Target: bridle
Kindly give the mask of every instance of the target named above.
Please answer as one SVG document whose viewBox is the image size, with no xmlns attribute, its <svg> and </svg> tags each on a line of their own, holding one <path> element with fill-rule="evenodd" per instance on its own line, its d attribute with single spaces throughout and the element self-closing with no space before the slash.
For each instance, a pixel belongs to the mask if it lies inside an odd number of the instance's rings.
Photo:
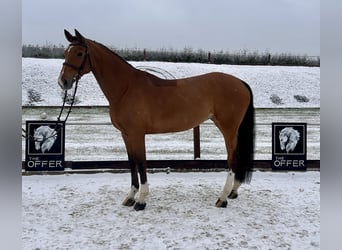
<svg viewBox="0 0 342 250">
<path fill-rule="evenodd" d="M 70 114 L 75 101 L 75 98 L 78 85 L 78 82 L 81 77 L 81 72 L 83 71 L 85 64 L 88 58 L 91 70 L 92 66 L 88 50 L 88 46 L 85 44 L 78 43 L 80 44 L 71 44 L 74 46 L 81 46 L 85 47 L 85 54 L 82 61 L 81 65 L 78 67 L 72 64 L 65 62 L 62 64 L 65 66 L 71 67 L 73 69 L 77 71 L 76 79 L 75 84 L 75 89 L 73 94 L 72 101 L 69 107 L 69 109 L 66 116 L 64 120 L 65 124 Z M 55 133 L 53 133 L 49 136 L 44 138 L 43 142 L 48 139 L 52 137 L 56 136 L 60 129 L 56 130 L 58 126 L 58 123 L 61 122 L 61 116 L 62 116 L 66 101 L 67 97 L 67 90 L 65 90 L 64 94 L 63 103 L 58 117 L 57 118 L 54 129 Z M 27 138 L 28 140 L 35 141 L 39 141 L 33 136 L 28 134 L 28 132 L 24 129 L 22 129 L 22 137 Z"/>
<path fill-rule="evenodd" d="M 62 64 L 65 66 L 71 67 L 73 69 L 77 71 L 76 80 L 77 82 L 79 78 L 80 80 L 80 75 L 84 68 L 85 64 L 87 60 L 88 59 L 90 66 L 91 69 L 92 67 L 92 66 L 88 50 L 88 46 L 85 44 L 80 43 L 76 44 L 72 44 L 72 46 L 81 46 L 85 48 L 85 54 L 83 58 L 82 62 L 80 66 L 76 66 L 72 64 L 65 62 Z"/>
<path fill-rule="evenodd" d="M 85 54 L 82 61 L 81 65 L 78 67 L 72 64 L 65 62 L 62 65 L 70 67 L 77 71 L 76 79 L 75 88 L 71 104 L 70 105 L 68 112 L 65 118 L 64 122 L 66 122 L 68 118 L 74 103 L 75 98 L 78 85 L 78 82 L 81 77 L 81 72 L 83 71 L 85 64 L 88 58 L 90 69 L 92 68 L 92 64 L 90 58 L 87 45 L 82 43 L 77 43 L 79 44 L 72 44 L 72 46 L 81 46 L 85 48 Z M 63 112 L 66 100 L 67 94 L 67 90 L 65 90 L 64 99 L 62 107 L 58 118 L 57 119 L 56 126 L 60 119 L 60 118 Z"/>
</svg>

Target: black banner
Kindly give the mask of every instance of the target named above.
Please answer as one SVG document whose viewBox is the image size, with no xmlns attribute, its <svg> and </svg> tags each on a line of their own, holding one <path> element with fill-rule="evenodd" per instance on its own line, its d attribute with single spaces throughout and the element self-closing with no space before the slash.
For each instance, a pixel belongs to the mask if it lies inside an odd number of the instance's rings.
<svg viewBox="0 0 342 250">
<path fill-rule="evenodd" d="M 55 171 L 64 170 L 65 142 L 65 123 L 62 121 L 56 123 L 56 121 L 26 121 L 26 129 L 27 133 L 26 142 L 25 167 L 25 171 Z"/>
<path fill-rule="evenodd" d="M 306 170 L 307 144 L 307 123 L 272 123 L 272 170 Z"/>
</svg>

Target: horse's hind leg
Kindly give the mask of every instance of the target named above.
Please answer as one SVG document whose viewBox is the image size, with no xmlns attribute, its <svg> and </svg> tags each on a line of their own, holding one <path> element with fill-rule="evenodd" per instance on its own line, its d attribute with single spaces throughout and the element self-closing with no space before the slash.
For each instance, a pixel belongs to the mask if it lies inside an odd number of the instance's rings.
<svg viewBox="0 0 342 250">
<path fill-rule="evenodd" d="M 225 185 L 221 195 L 217 201 L 215 205 L 217 206 L 215 207 L 226 207 L 227 205 L 227 199 L 228 195 L 232 192 L 233 188 L 233 185 L 235 174 L 231 169 L 229 169 Z"/>
<path fill-rule="evenodd" d="M 235 175 L 237 167 L 237 133 L 237 129 L 231 129 L 223 130 L 223 129 L 219 127 L 224 136 L 228 155 L 228 172 L 225 185 L 224 186 L 223 190 L 219 198 L 216 203 L 217 208 L 218 207 L 226 207 L 227 205 L 227 197 L 232 198 L 232 197 L 236 198 L 237 196 L 237 190 L 240 185 L 240 183 L 235 179 Z"/>
<path fill-rule="evenodd" d="M 233 188 L 231 192 L 228 196 L 229 199 L 236 199 L 238 197 L 238 193 L 237 191 L 241 184 L 241 182 L 235 178 Z"/>
</svg>

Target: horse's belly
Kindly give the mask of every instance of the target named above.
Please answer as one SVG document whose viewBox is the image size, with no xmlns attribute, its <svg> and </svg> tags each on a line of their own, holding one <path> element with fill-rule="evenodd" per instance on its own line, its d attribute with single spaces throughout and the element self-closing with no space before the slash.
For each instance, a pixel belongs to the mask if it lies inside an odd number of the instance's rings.
<svg viewBox="0 0 342 250">
<path fill-rule="evenodd" d="M 200 114 L 193 112 L 186 113 L 182 112 L 176 112 L 166 116 L 162 116 L 156 119 L 152 119 L 152 121 L 148 128 L 148 133 L 159 133 L 178 132 L 183 131 L 194 128 L 203 122 L 213 117 L 210 112 L 203 112 Z"/>
</svg>

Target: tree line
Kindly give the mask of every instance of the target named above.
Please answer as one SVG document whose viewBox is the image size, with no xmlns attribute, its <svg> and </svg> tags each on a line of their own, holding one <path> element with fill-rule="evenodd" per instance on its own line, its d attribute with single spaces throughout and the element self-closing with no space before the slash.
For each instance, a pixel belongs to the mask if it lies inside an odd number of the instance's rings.
<svg viewBox="0 0 342 250">
<path fill-rule="evenodd" d="M 133 48 L 119 49 L 110 46 L 112 50 L 124 59 L 128 61 L 154 61 L 196 63 L 231 64 L 229 65 L 268 65 L 291 66 L 311 66 L 320 67 L 320 56 L 295 55 L 290 53 L 279 53 L 271 54 L 267 52 L 263 52 L 243 50 L 233 52 L 227 51 L 217 51 L 209 52 L 201 49 L 197 50 L 187 47 L 182 50 L 168 49 L 150 50 Z M 35 45 L 22 45 L 22 57 L 45 58 L 64 58 L 65 47 L 62 45 L 52 45 L 48 44 L 43 46 Z"/>
</svg>

